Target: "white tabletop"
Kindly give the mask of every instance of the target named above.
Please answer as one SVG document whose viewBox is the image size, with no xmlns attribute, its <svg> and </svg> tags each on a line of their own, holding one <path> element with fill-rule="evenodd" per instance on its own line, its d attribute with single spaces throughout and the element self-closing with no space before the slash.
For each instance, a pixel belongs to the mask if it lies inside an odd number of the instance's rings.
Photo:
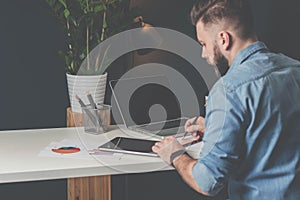
<svg viewBox="0 0 300 200">
<path fill-rule="evenodd" d="M 156 157 L 141 156 L 124 154 L 120 157 L 109 156 L 105 155 L 88 155 L 84 158 L 69 157 L 64 155 L 51 155 L 49 151 L 49 156 L 41 154 L 51 143 L 65 140 L 76 141 L 85 147 L 83 151 L 90 148 L 95 147 L 106 142 L 110 139 L 118 136 L 137 137 L 133 133 L 129 133 L 123 130 L 117 129 L 112 130 L 104 134 L 96 135 L 85 133 L 83 128 L 65 128 L 45 129 L 27 130 L 5 131 L 0 131 L 0 158 L 1 162 L 0 169 L 0 183 L 19 182 L 25 181 L 44 180 L 58 179 L 76 177 L 119 174 L 136 173 L 167 170 L 174 169 L 166 165 L 160 158 Z"/>
</svg>

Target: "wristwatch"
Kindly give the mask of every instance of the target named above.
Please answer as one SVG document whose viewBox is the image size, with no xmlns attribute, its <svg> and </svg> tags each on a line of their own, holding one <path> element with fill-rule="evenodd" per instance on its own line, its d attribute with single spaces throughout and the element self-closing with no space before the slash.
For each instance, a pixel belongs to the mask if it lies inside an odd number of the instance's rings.
<svg viewBox="0 0 300 200">
<path fill-rule="evenodd" d="M 170 163 L 175 169 L 175 166 L 173 164 L 174 159 L 181 155 L 186 153 L 187 152 L 183 149 L 176 151 L 171 154 L 170 157 Z"/>
</svg>

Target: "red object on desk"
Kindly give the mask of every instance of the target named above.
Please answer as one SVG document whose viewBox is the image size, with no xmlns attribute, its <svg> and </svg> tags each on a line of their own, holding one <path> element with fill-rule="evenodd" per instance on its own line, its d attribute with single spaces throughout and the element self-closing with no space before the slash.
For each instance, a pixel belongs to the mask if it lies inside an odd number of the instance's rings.
<svg viewBox="0 0 300 200">
<path fill-rule="evenodd" d="M 75 153 L 80 151 L 80 148 L 74 147 L 60 147 L 62 148 L 52 149 L 53 152 L 58 153 L 64 154 Z"/>
</svg>

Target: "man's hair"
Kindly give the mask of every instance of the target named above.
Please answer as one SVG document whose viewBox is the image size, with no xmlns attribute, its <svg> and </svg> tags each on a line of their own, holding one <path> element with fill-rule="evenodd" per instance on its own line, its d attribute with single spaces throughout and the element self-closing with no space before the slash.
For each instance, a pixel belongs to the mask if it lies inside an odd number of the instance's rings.
<svg viewBox="0 0 300 200">
<path fill-rule="evenodd" d="M 193 25 L 196 25 L 199 20 L 205 25 L 218 24 L 222 20 L 227 20 L 229 23 L 234 25 L 234 29 L 236 30 L 239 37 L 245 39 L 254 36 L 254 28 L 252 16 L 252 12 L 250 4 L 248 0 L 198 0 L 194 5 L 191 12 L 191 20 Z"/>
</svg>

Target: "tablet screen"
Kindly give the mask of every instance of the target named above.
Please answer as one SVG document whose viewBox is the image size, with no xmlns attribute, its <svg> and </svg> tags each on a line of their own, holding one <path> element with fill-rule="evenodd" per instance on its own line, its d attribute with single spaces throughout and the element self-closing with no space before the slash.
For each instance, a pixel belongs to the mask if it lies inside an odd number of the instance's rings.
<svg viewBox="0 0 300 200">
<path fill-rule="evenodd" d="M 147 153 L 156 154 L 152 151 L 152 147 L 157 141 L 148 140 L 140 139 L 128 138 L 120 137 L 116 137 L 110 141 L 100 146 L 99 145 L 99 149 L 106 150 L 113 150 L 111 151 L 118 150 L 123 150 L 130 153 L 130 152 L 139 153 Z"/>
</svg>

